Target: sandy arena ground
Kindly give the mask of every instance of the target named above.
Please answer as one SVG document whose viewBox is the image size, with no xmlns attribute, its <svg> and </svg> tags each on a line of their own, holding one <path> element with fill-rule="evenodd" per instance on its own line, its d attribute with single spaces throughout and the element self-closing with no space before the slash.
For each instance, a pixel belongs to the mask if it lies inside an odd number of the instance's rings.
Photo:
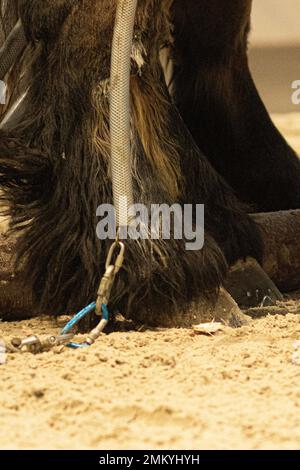
<svg viewBox="0 0 300 470">
<path fill-rule="evenodd" d="M 5 364 L 0 366 L 1 382 L 0 445 L 1 449 L 195 449 L 300 449 L 300 366 L 292 363 L 293 345 L 300 337 L 300 297 L 286 303 L 290 313 L 286 316 L 274 316 L 252 321 L 249 325 L 237 330 L 227 329 L 213 337 L 195 335 L 189 330 L 155 330 L 119 332 L 104 336 L 91 348 L 75 351 L 61 348 L 35 356 L 28 353 L 7 355 Z M 2 323 L 0 333 L 4 337 L 23 336 L 33 333 L 58 333 L 62 320 L 38 318 L 18 323 Z M 275 116 L 276 121 L 295 147 L 300 151 L 300 115 Z"/>
</svg>

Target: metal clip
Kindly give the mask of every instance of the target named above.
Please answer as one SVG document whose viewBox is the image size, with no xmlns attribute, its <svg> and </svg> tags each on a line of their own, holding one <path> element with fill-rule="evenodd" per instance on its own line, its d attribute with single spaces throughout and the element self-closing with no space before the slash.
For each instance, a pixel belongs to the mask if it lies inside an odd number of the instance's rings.
<svg viewBox="0 0 300 470">
<path fill-rule="evenodd" d="M 112 288 L 115 276 L 114 273 L 114 266 L 110 265 L 106 270 L 106 271 L 104 275 L 101 280 L 97 295 L 96 310 L 97 315 L 101 315 L 101 308 L 102 304 L 108 304 L 108 302 Z"/>
<path fill-rule="evenodd" d="M 106 269 L 105 273 L 101 280 L 98 291 L 97 295 L 96 308 L 95 310 L 97 315 L 101 315 L 102 311 L 102 304 L 107 305 L 109 301 L 111 292 L 114 282 L 116 274 L 118 273 L 123 264 L 124 260 L 125 247 L 124 243 L 119 241 L 115 241 L 110 248 L 106 261 L 105 267 Z M 116 258 L 115 264 L 111 264 L 114 253 L 117 247 L 121 248 Z"/>
<path fill-rule="evenodd" d="M 30 352 L 34 354 L 49 350 L 53 347 L 59 345 L 67 344 L 73 336 L 72 334 L 65 334 L 67 335 L 54 336 L 52 335 L 41 338 L 37 336 L 33 335 L 26 338 L 22 340 L 18 340 L 19 344 L 17 346 L 17 339 L 15 339 L 15 347 L 21 351 L 23 350 Z"/>
<path fill-rule="evenodd" d="M 101 334 L 107 325 L 108 324 L 108 320 L 104 319 L 102 319 L 99 323 L 89 334 L 86 340 L 86 342 L 88 345 L 92 345 L 98 338 Z"/>
<path fill-rule="evenodd" d="M 119 241 L 115 241 L 111 246 L 106 260 L 106 264 L 105 266 L 107 270 L 110 265 L 111 267 L 111 263 L 112 257 L 116 248 L 119 247 L 120 251 L 116 259 L 114 266 L 114 274 L 116 275 L 122 266 L 124 261 L 125 246 L 124 243 L 123 243 Z"/>
<path fill-rule="evenodd" d="M 37 336 L 30 336 L 21 341 L 20 348 L 21 350 L 26 347 L 26 350 L 32 353 L 37 353 L 49 349 L 54 346 L 56 341 L 56 337 L 54 336 L 50 336 L 42 339 Z"/>
</svg>

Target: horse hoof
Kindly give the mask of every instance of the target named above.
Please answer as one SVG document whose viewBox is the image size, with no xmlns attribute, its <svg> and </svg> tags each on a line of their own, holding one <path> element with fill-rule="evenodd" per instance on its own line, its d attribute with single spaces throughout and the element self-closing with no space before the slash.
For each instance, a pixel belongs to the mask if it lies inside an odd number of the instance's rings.
<svg viewBox="0 0 300 470">
<path fill-rule="evenodd" d="M 241 308 L 250 308 L 276 305 L 276 302 L 283 300 L 283 296 L 274 283 L 255 259 L 251 258 L 247 258 L 245 261 L 240 260 L 233 266 L 231 268 L 227 276 L 225 287 Z"/>
<path fill-rule="evenodd" d="M 141 312 L 138 316 L 134 318 L 134 321 L 151 327 L 180 328 L 189 328 L 196 324 L 209 322 L 212 321 L 221 322 L 232 327 L 240 327 L 248 323 L 249 317 L 242 313 L 242 312 L 230 294 L 223 288 L 221 288 L 218 298 L 215 302 L 204 299 L 200 299 L 191 303 L 188 307 L 170 312 L 153 313 L 151 310 Z"/>
</svg>

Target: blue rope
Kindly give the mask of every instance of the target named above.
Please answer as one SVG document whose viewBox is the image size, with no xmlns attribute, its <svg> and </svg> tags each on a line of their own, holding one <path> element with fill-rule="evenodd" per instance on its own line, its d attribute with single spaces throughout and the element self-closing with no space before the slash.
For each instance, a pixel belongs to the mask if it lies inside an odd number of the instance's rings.
<svg viewBox="0 0 300 470">
<path fill-rule="evenodd" d="M 106 320 L 107 321 L 109 321 L 109 314 L 108 309 L 106 304 L 102 304 L 102 318 Z"/>
<path fill-rule="evenodd" d="M 88 314 L 96 308 L 96 302 L 93 302 L 84 308 L 73 317 L 65 326 L 61 331 L 61 335 L 65 335 L 66 334 L 82 319 Z M 76 349 L 84 348 L 89 346 L 89 344 L 85 342 L 83 343 L 79 343 L 71 342 L 66 345 L 66 346 L 71 348 Z M 109 321 L 109 312 L 106 304 L 102 304 L 102 318 L 106 320 L 107 321 Z"/>
<path fill-rule="evenodd" d="M 87 343 L 78 343 L 70 342 L 72 343 L 68 343 L 66 346 L 73 349 L 78 349 L 87 347 L 90 345 Z"/>
<path fill-rule="evenodd" d="M 72 328 L 74 326 L 83 318 L 89 313 L 93 310 L 94 310 L 96 306 L 96 302 L 93 302 L 76 314 L 65 326 L 62 330 L 60 335 L 64 335 L 68 333 Z"/>
</svg>

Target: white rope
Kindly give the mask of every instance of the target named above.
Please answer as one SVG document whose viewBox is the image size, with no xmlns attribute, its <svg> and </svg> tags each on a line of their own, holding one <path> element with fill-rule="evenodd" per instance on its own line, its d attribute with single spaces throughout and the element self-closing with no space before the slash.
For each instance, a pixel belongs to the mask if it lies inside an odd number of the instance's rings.
<svg viewBox="0 0 300 470">
<path fill-rule="evenodd" d="M 111 171 L 113 191 L 114 204 L 116 212 L 116 219 L 117 227 L 129 226 L 128 208 L 133 202 L 131 153 L 130 130 L 130 80 L 131 58 L 135 17 L 137 5 L 137 0 L 118 0 L 112 47 L 111 66 L 110 116 L 111 152 Z"/>
<path fill-rule="evenodd" d="M 15 63 L 18 58 L 27 45 L 27 41 L 25 35 L 21 21 L 20 19 L 10 33 L 2 47 L 0 49 L 0 79 L 3 80 L 10 69 Z"/>
</svg>

